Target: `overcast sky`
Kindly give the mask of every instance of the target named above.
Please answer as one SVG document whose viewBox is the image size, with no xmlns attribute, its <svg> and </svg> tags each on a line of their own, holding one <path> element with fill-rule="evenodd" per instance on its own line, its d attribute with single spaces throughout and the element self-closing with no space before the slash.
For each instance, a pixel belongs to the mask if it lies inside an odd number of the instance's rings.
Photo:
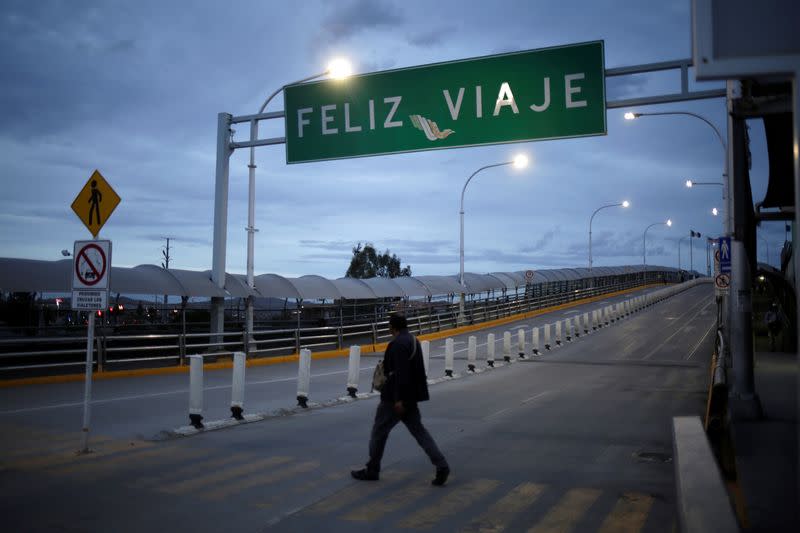
<svg viewBox="0 0 800 533">
<path fill-rule="evenodd" d="M 217 113 L 252 114 L 277 87 L 323 70 L 331 57 L 347 56 L 359 73 L 603 39 L 606 69 L 691 57 L 690 1 L 553 1 L 507 0 L 503 2 L 390 0 L 185 2 L 125 1 L 4 1 L 0 11 L 0 101 L 4 112 L 0 127 L 3 194 L 0 198 L 0 243 L 5 257 L 56 260 L 76 241 L 92 237 L 69 206 L 95 168 L 99 169 L 123 200 L 99 235 L 113 241 L 113 265 L 160 264 L 164 237 L 171 237 L 171 267 L 198 270 L 211 269 Z M 257 149 L 255 274 L 344 276 L 355 244 L 366 241 L 398 255 L 417 275 L 458 273 L 459 199 L 465 180 L 477 169 L 526 152 L 532 163 L 524 172 L 505 167 L 483 171 L 470 184 L 465 196 L 465 270 L 479 273 L 544 268 L 588 266 L 588 219 L 599 205 L 630 200 L 630 209 L 603 209 L 593 220 L 594 265 L 642 264 L 642 233 L 649 224 L 672 218 L 673 227 L 656 226 L 647 233 L 648 264 L 678 266 L 678 240 L 692 229 L 705 235 L 721 233 L 722 219 L 709 213 L 721 204 L 721 187 L 684 188 L 684 180 L 721 181 L 723 152 L 712 130 L 691 116 L 645 117 L 631 122 L 623 120 L 624 109 L 607 110 L 607 136 L 454 149 L 287 166 L 283 146 Z M 238 150 L 231 156 L 227 272 L 246 272 L 247 150 Z M 681 90 L 677 72 L 606 79 L 608 101 Z M 750 121 L 754 201 L 764 198 L 768 169 L 761 121 Z M 726 132 L 724 101 L 719 99 L 641 108 L 637 111 L 681 110 L 700 113 Z M 770 263 L 776 266 L 784 235 L 782 222 L 759 228 L 770 249 Z M 262 137 L 283 135 L 282 120 L 261 125 Z M 705 245 L 695 241 L 694 267 L 705 271 Z M 238 124 L 235 139 L 246 140 L 249 128 Z M 682 244 L 682 267 L 688 266 L 688 238 Z M 267 110 L 284 109 L 280 95 Z M 721 84 L 691 84 L 691 88 L 717 88 Z"/>
</svg>

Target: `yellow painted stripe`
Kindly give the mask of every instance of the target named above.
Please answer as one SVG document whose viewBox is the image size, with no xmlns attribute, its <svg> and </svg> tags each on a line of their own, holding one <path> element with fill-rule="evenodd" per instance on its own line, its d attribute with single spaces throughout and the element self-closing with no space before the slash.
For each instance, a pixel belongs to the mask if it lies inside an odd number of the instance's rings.
<svg viewBox="0 0 800 533">
<path fill-rule="evenodd" d="M 528 533 L 566 533 L 572 531 L 575 526 L 589 508 L 597 499 L 601 494 L 601 490 L 582 488 L 569 490 L 561 499 L 536 526 L 528 530 Z"/>
<path fill-rule="evenodd" d="M 442 492 L 442 498 L 430 505 L 412 514 L 399 522 L 399 527 L 412 528 L 429 528 L 457 513 L 465 511 L 475 502 L 492 491 L 499 485 L 499 481 L 487 479 L 477 479 L 465 484 Z M 428 493 L 434 495 L 429 486 Z"/>
<path fill-rule="evenodd" d="M 360 508 L 353 510 L 342 517 L 344 520 L 363 522 L 369 522 L 377 520 L 387 514 L 398 510 L 431 493 L 433 488 L 415 479 L 412 484 L 394 492 L 378 500 L 360 506 Z"/>
<path fill-rule="evenodd" d="M 113 441 L 106 443 L 95 443 L 90 439 L 90 449 L 95 450 L 91 453 L 85 454 L 78 454 L 74 451 L 67 452 L 48 456 L 40 457 L 14 462 L 13 467 L 28 469 L 52 467 L 70 463 L 87 463 L 98 460 L 111 454 L 151 447 L 153 444 L 142 441 Z M 76 446 L 76 451 L 80 446 Z"/>
<path fill-rule="evenodd" d="M 52 454 L 60 455 L 78 451 L 81 446 L 81 437 L 79 433 L 71 435 L 45 442 L 25 443 L 23 448 L 12 451 L 5 452 L 5 457 L 10 458 L 18 458 L 27 457 L 35 455 Z M 90 447 L 109 442 L 114 439 L 104 436 L 91 438 Z"/>
<path fill-rule="evenodd" d="M 653 286 L 663 287 L 662 283 L 614 292 L 514 315 L 469 326 L 464 326 L 443 331 L 420 335 L 419 340 L 434 340 L 494 327 L 593 302 L 649 288 Z M 189 372 L 189 366 L 138 369 L 119 371 L 94 372 L 93 379 L 97 380 L 164 375 L 185 374 Z M 84 381 L 84 374 L 69 374 L 65 375 L 0 380 L 0 388 L 5 388 L 30 385 L 63 383 Z M 246 366 L 259 366 L 298 361 L 300 355 L 296 353 L 291 355 L 247 359 Z M 312 353 L 312 359 L 324 359 L 349 356 L 349 348 Z M 388 343 L 379 343 L 361 345 L 362 355 L 384 352 Z M 232 369 L 232 360 L 204 364 L 204 370 Z"/>
<path fill-rule="evenodd" d="M 204 472 L 216 469 L 234 462 L 238 463 L 250 461 L 253 456 L 247 455 L 229 453 L 228 455 L 214 460 L 197 463 L 192 464 L 158 476 L 153 476 L 138 478 L 127 486 L 134 488 L 142 488 L 154 486 L 163 485 L 187 478 L 188 476 L 195 475 L 199 472 Z"/>
<path fill-rule="evenodd" d="M 308 461 L 277 470 L 265 475 L 256 475 L 228 485 L 214 488 L 212 492 L 201 496 L 205 499 L 214 500 L 221 500 L 231 495 L 236 494 L 248 489 L 269 484 L 286 479 L 294 475 L 307 472 L 319 467 L 319 461 Z"/>
<path fill-rule="evenodd" d="M 51 471 L 55 474 L 60 475 L 68 474 L 97 477 L 103 474 L 110 474 L 127 468 L 140 468 L 173 460 L 176 455 L 188 458 L 196 458 L 209 452 L 198 450 L 173 447 L 158 447 L 120 455 L 114 455 L 90 464 L 72 465 L 63 466 Z"/>
<path fill-rule="evenodd" d="M 483 514 L 469 524 L 463 531 L 467 533 L 498 533 L 507 529 L 509 524 L 515 516 L 535 502 L 545 489 L 544 485 L 529 483 L 522 483 L 513 489 L 505 496 L 494 504 Z"/>
<path fill-rule="evenodd" d="M 651 508 L 653 502 L 653 498 L 647 495 L 635 493 L 625 493 L 618 500 L 611 514 L 607 516 L 598 532 L 601 533 L 636 533 L 640 531 L 645 522 Z"/>
<path fill-rule="evenodd" d="M 246 475 L 260 469 L 272 467 L 289 461 L 293 458 L 284 456 L 275 456 L 270 458 L 249 462 L 245 462 L 235 467 L 225 469 L 201 476 L 183 480 L 157 488 L 161 492 L 173 494 L 183 494 L 190 491 L 195 490 L 217 483 L 229 480 L 236 477 Z"/>
<path fill-rule="evenodd" d="M 403 472 L 394 471 L 386 473 L 381 473 L 381 482 L 358 482 L 354 485 L 350 485 L 345 489 L 331 496 L 317 502 L 308 509 L 309 512 L 315 514 L 325 514 L 335 512 L 357 501 L 365 499 L 375 493 L 381 488 L 385 488 L 385 484 L 400 481 L 408 477 L 409 472 Z"/>
</svg>

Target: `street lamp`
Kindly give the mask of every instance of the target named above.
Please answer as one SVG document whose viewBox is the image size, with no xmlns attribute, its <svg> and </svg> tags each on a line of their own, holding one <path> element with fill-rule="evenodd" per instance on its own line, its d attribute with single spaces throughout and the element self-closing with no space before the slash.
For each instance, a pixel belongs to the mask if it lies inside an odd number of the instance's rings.
<svg viewBox="0 0 800 533">
<path fill-rule="evenodd" d="M 715 206 L 713 209 L 712 207 L 711 214 L 714 216 L 718 216 L 719 212 L 717 208 Z"/>
<path fill-rule="evenodd" d="M 594 217 L 600 210 L 613 207 L 619 207 L 626 208 L 630 206 L 629 201 L 625 200 L 624 202 L 604 205 L 596 209 L 593 213 L 590 218 L 589 229 L 589 261 L 590 279 L 591 277 L 592 269 L 593 265 L 592 252 L 592 223 Z"/>
<path fill-rule="evenodd" d="M 723 204 L 726 214 L 723 227 L 726 234 L 730 234 L 732 224 L 730 218 L 731 210 L 726 200 L 728 187 L 728 157 L 727 146 L 718 128 L 710 121 L 701 115 L 685 111 L 666 111 L 662 112 L 641 113 L 633 112 L 628 112 L 623 115 L 626 120 L 633 120 L 642 116 L 677 115 L 691 116 L 702 121 L 712 128 L 718 139 L 722 147 L 724 160 L 723 171 Z M 688 181 L 686 186 L 690 187 L 698 183 L 693 182 L 691 186 Z"/>
<path fill-rule="evenodd" d="M 678 269 L 680 272 L 681 268 L 681 244 L 684 239 L 690 238 L 690 235 L 686 235 L 678 239 Z"/>
<path fill-rule="evenodd" d="M 724 186 L 724 183 L 720 182 L 698 182 L 688 179 L 687 179 L 685 183 L 685 184 L 687 188 L 691 188 L 697 185 L 711 185 Z"/>
<path fill-rule="evenodd" d="M 259 230 L 255 228 L 255 211 L 255 146 L 250 146 L 249 170 L 248 209 L 247 242 L 247 284 L 250 289 L 254 289 L 254 234 Z M 331 61 L 325 71 L 315 74 L 280 87 L 268 96 L 260 108 L 258 114 L 262 114 L 273 98 L 284 90 L 285 86 L 307 82 L 327 75 L 334 79 L 343 79 L 350 75 L 352 70 L 349 62 L 341 57 Z M 246 336 L 249 342 L 252 336 L 253 326 L 253 296 L 249 296 L 246 303 Z M 250 142 L 255 142 L 258 137 L 258 119 L 252 119 L 250 125 Z"/>
<path fill-rule="evenodd" d="M 462 189 L 460 204 L 460 260 L 459 281 L 462 291 L 460 295 L 459 310 L 459 314 L 458 321 L 460 325 L 464 320 L 464 315 L 465 293 L 466 289 L 464 279 L 464 197 L 466 189 L 471 180 L 481 171 L 491 168 L 509 165 L 513 165 L 514 168 L 521 169 L 527 167 L 529 163 L 528 157 L 523 154 L 519 154 L 511 161 L 484 166 L 472 173 L 466 181 Z"/>
<path fill-rule="evenodd" d="M 648 230 L 652 227 L 659 225 L 665 225 L 671 227 L 672 223 L 671 218 L 663 222 L 658 222 L 651 224 L 644 230 L 643 237 L 643 277 L 646 282 L 646 235 Z"/>
</svg>

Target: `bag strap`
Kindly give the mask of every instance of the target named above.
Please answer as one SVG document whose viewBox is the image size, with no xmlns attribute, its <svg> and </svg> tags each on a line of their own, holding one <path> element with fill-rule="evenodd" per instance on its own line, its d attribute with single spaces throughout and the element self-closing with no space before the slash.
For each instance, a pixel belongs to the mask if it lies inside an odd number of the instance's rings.
<svg viewBox="0 0 800 533">
<path fill-rule="evenodd" d="M 412 335 L 413 344 L 413 348 L 412 353 L 409 359 L 409 361 L 413 360 L 414 357 L 417 351 L 417 346 L 418 342 L 417 338 Z"/>
</svg>

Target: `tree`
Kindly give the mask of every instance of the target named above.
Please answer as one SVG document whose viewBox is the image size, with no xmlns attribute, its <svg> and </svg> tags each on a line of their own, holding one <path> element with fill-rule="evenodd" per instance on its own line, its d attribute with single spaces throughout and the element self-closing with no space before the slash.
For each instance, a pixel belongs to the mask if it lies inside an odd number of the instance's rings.
<svg viewBox="0 0 800 533">
<path fill-rule="evenodd" d="M 373 244 L 367 242 L 363 245 L 359 242 L 357 246 L 352 249 L 353 254 L 350 265 L 345 275 L 347 277 L 361 279 L 376 277 L 385 277 L 392 278 L 411 275 L 411 267 L 407 265 L 401 269 L 401 260 L 394 254 L 389 255 L 391 251 L 387 250 L 382 254 L 378 254 Z"/>
</svg>

